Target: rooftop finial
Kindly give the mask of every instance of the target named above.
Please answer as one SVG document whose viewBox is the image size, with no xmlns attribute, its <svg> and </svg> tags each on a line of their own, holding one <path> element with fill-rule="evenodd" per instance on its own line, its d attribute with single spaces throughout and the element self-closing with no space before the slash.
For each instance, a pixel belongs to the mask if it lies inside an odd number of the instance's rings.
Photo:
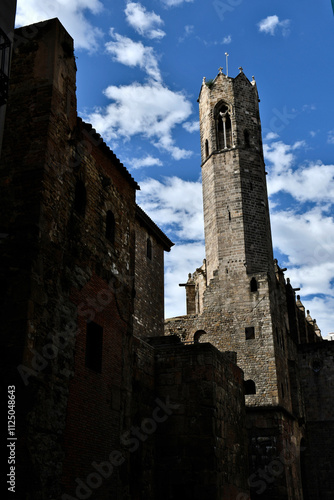
<svg viewBox="0 0 334 500">
<path fill-rule="evenodd" d="M 219 74 L 222 74 L 223 67 L 219 67 Z"/>
<path fill-rule="evenodd" d="M 237 69 L 239 69 L 240 73 L 243 72 L 243 68 L 241 66 Z"/>
<path fill-rule="evenodd" d="M 228 58 L 229 54 L 226 52 L 225 51 L 226 61 L 226 76 L 228 76 Z"/>
<path fill-rule="evenodd" d="M 203 77 L 203 82 L 201 83 L 205 84 L 206 80 L 206 77 Z"/>
</svg>

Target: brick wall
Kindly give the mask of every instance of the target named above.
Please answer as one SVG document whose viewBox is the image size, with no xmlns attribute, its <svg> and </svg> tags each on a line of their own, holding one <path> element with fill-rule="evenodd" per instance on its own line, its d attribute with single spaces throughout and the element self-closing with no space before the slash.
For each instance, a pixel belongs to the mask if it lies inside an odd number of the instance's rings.
<svg viewBox="0 0 334 500">
<path fill-rule="evenodd" d="M 17 384 L 18 414 L 17 489 L 21 496 L 28 494 L 37 499 L 50 495 L 58 499 L 62 483 L 73 493 L 76 477 L 85 480 L 94 460 L 101 460 L 116 446 L 123 424 L 122 416 L 127 407 L 130 354 L 129 338 L 132 333 L 136 184 L 124 167 L 91 127 L 76 117 L 75 76 L 76 70 L 72 40 L 57 19 L 17 30 L 12 69 L 11 96 L 7 111 L 7 121 L 1 160 L 1 229 L 6 236 L 1 247 L 1 267 L 3 311 L 3 366 L 6 382 Z M 92 373 L 85 365 L 86 322 L 92 320 L 103 327 L 102 373 Z M 113 242 L 106 237 L 106 211 L 112 211 L 116 220 Z M 78 181 L 85 191 L 84 210 L 78 210 L 76 191 Z M 110 480 L 113 488 L 120 488 L 117 477 L 115 473 Z M 95 494 L 102 495 L 104 486 Z"/>
<path fill-rule="evenodd" d="M 334 458 L 334 409 L 333 405 L 334 383 L 334 342 L 324 341 L 314 344 L 308 344 L 300 345 L 298 349 L 301 380 L 305 403 L 306 432 L 305 449 L 305 495 L 304 500 L 329 500 L 333 498 L 334 486 L 334 472 L 333 468 Z"/>
<path fill-rule="evenodd" d="M 234 364 L 235 358 L 234 353 L 221 353 L 209 344 L 185 345 L 175 343 L 175 338 L 170 338 L 171 344 L 156 346 L 156 390 L 162 400 L 168 400 L 174 406 L 165 422 L 158 426 L 156 447 L 157 459 L 157 499 L 187 499 L 191 500 L 207 498 L 232 500 L 237 498 L 239 493 L 247 492 L 247 448 L 244 424 L 244 402 L 241 370 Z"/>
<path fill-rule="evenodd" d="M 158 335 L 163 335 L 164 307 L 164 249 L 162 245 L 137 216 L 136 233 L 136 244 L 135 287 L 136 293 L 134 305 L 135 305 L 134 322 L 134 334 L 140 337 L 146 337 Z M 151 256 L 147 257 L 147 243 L 149 239 L 151 246 Z"/>
</svg>

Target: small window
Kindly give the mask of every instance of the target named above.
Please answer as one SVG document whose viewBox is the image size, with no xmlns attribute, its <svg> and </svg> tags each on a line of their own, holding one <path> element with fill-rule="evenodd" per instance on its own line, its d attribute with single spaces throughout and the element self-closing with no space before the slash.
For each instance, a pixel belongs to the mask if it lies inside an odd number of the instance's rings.
<svg viewBox="0 0 334 500">
<path fill-rule="evenodd" d="M 250 137 L 249 132 L 248 130 L 244 130 L 244 143 L 246 148 L 249 148 L 250 146 Z"/>
<path fill-rule="evenodd" d="M 251 292 L 255 292 L 259 289 L 258 288 L 257 280 L 253 277 L 250 282 L 250 288 Z"/>
<path fill-rule="evenodd" d="M 113 211 L 108 210 L 106 216 L 106 233 L 105 235 L 108 240 L 112 243 L 114 243 L 115 239 L 115 218 L 112 212 Z"/>
<path fill-rule="evenodd" d="M 205 142 L 205 157 L 208 158 L 209 154 L 209 144 L 207 139 Z"/>
<path fill-rule="evenodd" d="M 102 354 L 103 332 L 103 328 L 99 325 L 93 322 L 87 323 L 86 340 L 86 367 L 96 372 L 100 373 L 102 368 Z"/>
<path fill-rule="evenodd" d="M 194 335 L 194 343 L 198 343 L 200 342 L 200 338 L 207 333 L 203 330 L 198 330 Z"/>
<path fill-rule="evenodd" d="M 147 258 L 151 260 L 152 260 L 152 243 L 150 238 L 148 238 L 147 241 Z"/>
<path fill-rule="evenodd" d="M 245 330 L 245 336 L 246 340 L 255 339 L 255 331 L 254 327 L 246 327 Z"/>
<path fill-rule="evenodd" d="M 83 182 L 79 179 L 76 183 L 75 190 L 74 209 L 79 215 L 84 216 L 85 214 L 87 197 L 86 193 L 86 189 Z"/>
<path fill-rule="evenodd" d="M 254 381 L 250 379 L 244 382 L 244 391 L 245 395 L 249 395 L 256 394 L 256 386 Z"/>
</svg>

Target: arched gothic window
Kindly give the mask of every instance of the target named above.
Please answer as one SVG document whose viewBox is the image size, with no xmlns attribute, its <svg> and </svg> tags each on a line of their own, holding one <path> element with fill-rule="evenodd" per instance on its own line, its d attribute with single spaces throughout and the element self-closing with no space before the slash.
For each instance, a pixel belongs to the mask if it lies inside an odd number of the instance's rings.
<svg viewBox="0 0 334 500">
<path fill-rule="evenodd" d="M 231 148 L 232 146 L 232 130 L 230 114 L 228 106 L 225 103 L 218 108 L 216 115 L 217 125 L 217 147 L 219 150 Z"/>
</svg>

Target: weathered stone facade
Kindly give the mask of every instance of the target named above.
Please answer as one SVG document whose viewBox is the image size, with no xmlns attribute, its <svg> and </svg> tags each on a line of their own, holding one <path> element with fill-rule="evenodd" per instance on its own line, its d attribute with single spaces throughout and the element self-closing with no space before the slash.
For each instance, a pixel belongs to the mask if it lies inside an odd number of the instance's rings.
<svg viewBox="0 0 334 500">
<path fill-rule="evenodd" d="M 95 130 L 77 116 L 75 86 L 76 69 L 72 39 L 56 19 L 16 30 L 10 92 L 0 169 L 0 228 L 1 374 L 4 387 L 15 385 L 16 403 L 16 448 L 15 469 L 17 498 L 28 500 L 73 500 L 78 498 L 132 500 L 254 500 L 329 500 L 333 498 L 333 344 L 322 340 L 319 329 L 281 269 L 273 259 L 256 85 L 241 73 L 234 79 L 219 73 L 213 82 L 204 82 L 200 93 L 200 115 L 206 248 L 206 259 L 185 284 L 188 316 L 166 320 L 166 333 L 163 337 L 163 255 L 173 244 L 136 203 L 137 183 Z M 8 403 L 5 390 L 3 408 Z"/>
<path fill-rule="evenodd" d="M 137 183 L 92 127 L 77 117 L 75 86 L 76 67 L 72 39 L 56 19 L 16 30 L 10 92 L 0 169 L 0 211 L 1 241 L 0 288 L 2 324 L 1 347 L 1 375 L 5 387 L 14 385 L 16 396 L 16 438 L 15 485 L 17 497 L 28 500 L 63 500 L 77 498 L 137 500 L 203 498 L 235 500 L 248 495 L 248 460 L 242 371 L 235 363 L 235 355 L 222 353 L 209 344 L 183 345 L 178 338 L 162 336 L 163 320 L 163 254 L 173 244 L 136 204 Z M 4 393 L 3 406 L 8 401 Z"/>
</svg>

